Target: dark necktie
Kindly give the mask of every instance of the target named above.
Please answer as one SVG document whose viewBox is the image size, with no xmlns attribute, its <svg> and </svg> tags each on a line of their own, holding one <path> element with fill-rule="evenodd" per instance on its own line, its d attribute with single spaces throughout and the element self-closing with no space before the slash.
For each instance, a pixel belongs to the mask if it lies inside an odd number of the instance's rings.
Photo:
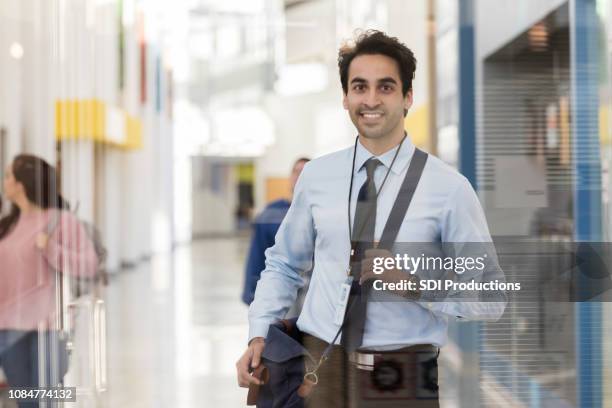
<svg viewBox="0 0 612 408">
<path fill-rule="evenodd" d="M 374 173 L 377 166 L 381 164 L 379 160 L 372 158 L 365 163 L 367 177 L 359 192 L 357 202 L 353 226 L 352 239 L 356 243 L 351 272 L 353 279 L 346 316 L 346 322 L 342 334 L 342 343 L 346 351 L 350 352 L 355 350 L 361 346 L 364 331 L 367 307 L 367 300 L 371 283 L 365 283 L 359 286 L 359 281 L 361 273 L 361 261 L 364 257 L 366 250 L 373 247 L 376 216 L 376 187 L 374 181 Z"/>
</svg>

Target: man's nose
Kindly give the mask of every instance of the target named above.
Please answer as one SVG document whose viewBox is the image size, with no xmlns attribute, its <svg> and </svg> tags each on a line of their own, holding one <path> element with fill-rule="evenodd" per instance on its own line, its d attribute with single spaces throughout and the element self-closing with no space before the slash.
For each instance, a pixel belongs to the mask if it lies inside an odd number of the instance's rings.
<svg viewBox="0 0 612 408">
<path fill-rule="evenodd" d="M 371 90 L 365 95 L 364 104 L 367 108 L 373 108 L 377 107 L 380 103 L 380 100 L 376 91 L 377 90 Z"/>
</svg>

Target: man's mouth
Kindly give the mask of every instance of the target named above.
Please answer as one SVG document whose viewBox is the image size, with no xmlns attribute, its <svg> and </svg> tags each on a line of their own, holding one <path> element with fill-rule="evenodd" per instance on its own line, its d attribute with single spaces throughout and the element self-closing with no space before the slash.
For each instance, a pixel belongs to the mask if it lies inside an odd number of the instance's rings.
<svg viewBox="0 0 612 408">
<path fill-rule="evenodd" d="M 383 115 L 382 113 L 378 112 L 360 112 L 360 116 L 364 117 L 362 118 L 373 120 L 381 118 Z"/>
</svg>

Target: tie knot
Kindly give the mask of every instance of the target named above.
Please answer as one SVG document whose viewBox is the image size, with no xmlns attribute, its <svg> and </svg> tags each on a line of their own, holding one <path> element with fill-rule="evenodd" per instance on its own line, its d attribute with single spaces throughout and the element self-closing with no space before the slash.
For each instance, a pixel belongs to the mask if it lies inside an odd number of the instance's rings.
<svg viewBox="0 0 612 408">
<path fill-rule="evenodd" d="M 365 166 L 368 180 L 373 178 L 374 171 L 376 170 L 377 166 L 381 164 L 381 163 L 378 159 L 374 158 L 370 158 L 370 159 L 366 161 Z"/>
</svg>

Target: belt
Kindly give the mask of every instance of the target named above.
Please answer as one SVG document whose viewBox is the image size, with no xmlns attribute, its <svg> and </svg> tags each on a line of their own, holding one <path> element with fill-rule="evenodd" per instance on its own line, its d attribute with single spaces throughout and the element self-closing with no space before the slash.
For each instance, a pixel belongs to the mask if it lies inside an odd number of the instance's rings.
<svg viewBox="0 0 612 408">
<path fill-rule="evenodd" d="M 424 352 L 439 355 L 440 348 L 431 344 L 418 344 L 397 349 L 389 350 L 375 350 L 359 349 L 353 352 L 347 353 L 348 361 L 354 364 L 355 367 L 362 370 L 373 371 L 375 359 L 378 357 L 383 357 L 386 355 L 401 353 L 422 353 Z M 328 343 L 314 336 L 305 333 L 304 336 L 308 338 L 311 344 L 318 343 L 319 347 L 325 347 Z M 333 348 L 334 352 L 340 351 L 344 352 L 342 345 L 334 345 Z"/>
<path fill-rule="evenodd" d="M 375 359 L 378 357 L 383 357 L 387 355 L 402 353 L 429 353 L 436 354 L 436 359 L 439 354 L 439 348 L 430 344 L 418 344 L 397 349 L 389 350 L 370 350 L 360 349 L 354 352 L 349 353 L 348 356 L 349 361 L 354 364 L 356 368 L 367 371 L 374 371 Z"/>
</svg>

